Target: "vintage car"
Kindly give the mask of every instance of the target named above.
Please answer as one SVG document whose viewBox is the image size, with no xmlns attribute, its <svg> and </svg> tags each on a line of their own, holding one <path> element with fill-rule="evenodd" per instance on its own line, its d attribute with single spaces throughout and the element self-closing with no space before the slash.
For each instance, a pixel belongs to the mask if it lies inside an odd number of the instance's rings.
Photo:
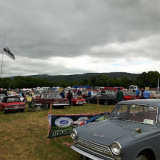
<svg viewBox="0 0 160 160">
<path fill-rule="evenodd" d="M 47 108 L 50 108 L 50 104 L 52 104 L 54 108 L 63 108 L 65 106 L 69 106 L 69 100 L 65 98 L 63 98 L 59 95 L 61 94 L 53 93 L 43 93 L 38 97 L 32 98 L 32 102 L 35 106 L 39 105 L 39 106 Z"/>
<path fill-rule="evenodd" d="M 0 94 L 0 101 L 4 98 L 2 97 L 6 97 L 6 95 L 5 94 Z"/>
<path fill-rule="evenodd" d="M 72 105 L 82 105 L 86 103 L 85 99 L 81 96 L 74 95 L 72 98 L 71 103 L 72 101 Z"/>
<path fill-rule="evenodd" d="M 159 99 L 160 99 L 160 91 L 150 91 L 151 95 L 150 94 L 150 98 Z"/>
<path fill-rule="evenodd" d="M 0 103 L 0 108 L 4 114 L 5 113 L 11 111 L 24 111 L 25 107 L 25 103 L 21 101 L 19 97 L 17 96 L 6 96 L 5 98 L 4 96 Z"/>
<path fill-rule="evenodd" d="M 90 119 L 87 117 L 81 117 L 77 120 L 72 122 L 71 125 L 73 127 L 77 127 L 85 124 L 86 121 Z"/>
<path fill-rule="evenodd" d="M 123 100 L 129 100 L 140 99 L 140 96 L 136 97 L 136 92 L 127 91 L 123 93 L 125 94 L 124 95 Z"/>
<path fill-rule="evenodd" d="M 74 139 L 74 143 L 71 147 L 73 150 L 81 154 L 84 159 L 87 158 L 95 160 L 160 160 L 160 100 L 156 99 L 138 99 L 136 100 L 122 101 L 117 104 L 107 119 L 99 122 L 88 123 L 79 127 L 73 129 L 70 136 Z"/>
<path fill-rule="evenodd" d="M 91 97 L 87 97 L 86 100 L 87 103 L 97 104 L 98 103 L 103 105 L 107 105 L 111 103 L 116 102 L 116 93 L 115 92 L 111 92 L 109 91 L 105 93 L 98 93 L 98 94 Z"/>
</svg>

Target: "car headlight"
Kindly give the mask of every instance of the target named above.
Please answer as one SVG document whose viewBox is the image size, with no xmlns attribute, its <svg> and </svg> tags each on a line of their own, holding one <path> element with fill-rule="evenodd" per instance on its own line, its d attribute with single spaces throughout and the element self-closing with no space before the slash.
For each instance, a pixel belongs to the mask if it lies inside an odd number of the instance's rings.
<svg viewBox="0 0 160 160">
<path fill-rule="evenodd" d="M 113 153 L 113 154 L 118 155 L 120 155 L 122 150 L 121 145 L 117 142 L 113 142 L 110 147 Z"/>
<path fill-rule="evenodd" d="M 73 129 L 70 134 L 72 139 L 74 139 L 74 141 L 77 137 L 77 133 L 75 129 Z"/>
</svg>

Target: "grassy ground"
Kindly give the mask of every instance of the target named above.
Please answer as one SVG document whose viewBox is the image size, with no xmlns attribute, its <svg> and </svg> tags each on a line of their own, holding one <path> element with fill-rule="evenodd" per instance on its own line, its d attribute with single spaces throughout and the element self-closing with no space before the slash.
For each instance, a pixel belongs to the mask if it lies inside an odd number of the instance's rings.
<svg viewBox="0 0 160 160">
<path fill-rule="evenodd" d="M 29 112 L 27 108 L 26 108 L 25 112 L 19 112 L 3 114 L 4 113 L 0 112 L 0 160 L 55 160 L 53 159 L 62 160 L 80 160 L 80 155 L 68 147 L 63 145 L 63 142 L 68 142 L 73 143 L 72 139 L 68 136 L 59 137 L 55 139 L 51 139 L 49 143 L 46 143 L 48 132 L 48 124 L 47 117 L 49 110 L 45 110 L 37 112 Z M 113 109 L 113 105 L 104 106 L 104 105 L 85 104 L 84 106 L 80 106 L 66 107 L 63 109 L 53 109 L 51 114 L 65 114 L 90 113 L 109 112 Z"/>
</svg>

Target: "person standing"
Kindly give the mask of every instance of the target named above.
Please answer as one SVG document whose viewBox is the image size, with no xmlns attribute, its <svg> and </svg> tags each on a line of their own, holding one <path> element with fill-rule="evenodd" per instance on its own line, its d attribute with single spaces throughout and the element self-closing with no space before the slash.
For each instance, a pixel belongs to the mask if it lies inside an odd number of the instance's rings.
<svg viewBox="0 0 160 160">
<path fill-rule="evenodd" d="M 144 100 L 145 99 L 149 99 L 150 97 L 150 92 L 147 88 L 143 93 Z"/>
<path fill-rule="evenodd" d="M 105 93 L 105 90 L 103 89 L 102 88 L 101 93 Z"/>
<path fill-rule="evenodd" d="M 90 89 L 88 92 L 88 97 L 91 97 L 91 93 L 92 94 Z"/>
<path fill-rule="evenodd" d="M 139 93 L 140 95 L 139 89 L 138 87 L 136 90 L 136 98 L 139 98 Z"/>
<path fill-rule="evenodd" d="M 143 99 L 144 97 L 143 96 L 144 88 L 142 86 L 141 91 L 141 96 L 140 94 L 141 97 L 139 98 Z"/>
<path fill-rule="evenodd" d="M 65 93 L 63 89 L 62 92 L 60 94 L 62 98 L 65 98 Z"/>
<path fill-rule="evenodd" d="M 72 101 L 71 103 L 72 98 L 72 94 L 70 90 L 69 89 L 67 96 L 68 100 L 69 98 L 70 107 L 72 105 Z"/>
<path fill-rule="evenodd" d="M 123 100 L 124 95 L 120 88 L 118 88 L 116 96 L 117 102 L 119 102 Z"/>
<path fill-rule="evenodd" d="M 82 93 L 81 89 L 78 89 L 77 95 L 80 96 L 82 95 Z"/>
</svg>

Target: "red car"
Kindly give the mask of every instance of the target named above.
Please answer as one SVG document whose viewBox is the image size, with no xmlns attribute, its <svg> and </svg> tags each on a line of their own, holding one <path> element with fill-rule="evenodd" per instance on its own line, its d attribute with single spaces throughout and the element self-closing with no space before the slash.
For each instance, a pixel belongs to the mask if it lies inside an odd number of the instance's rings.
<svg viewBox="0 0 160 160">
<path fill-rule="evenodd" d="M 32 103 L 36 105 L 35 106 L 39 105 L 43 107 L 48 108 L 50 107 L 50 104 L 52 104 L 54 108 L 58 108 L 61 107 L 63 108 L 65 106 L 69 106 L 69 100 L 65 98 L 62 98 L 59 94 L 55 93 L 43 93 L 38 97 L 32 98 Z"/>
<path fill-rule="evenodd" d="M 77 127 L 85 124 L 86 121 L 90 119 L 87 117 L 80 117 L 79 119 L 71 123 L 72 128 L 73 127 Z"/>
<path fill-rule="evenodd" d="M 123 99 L 125 100 L 129 100 L 140 99 L 140 97 L 139 95 L 137 99 L 136 94 L 135 92 L 124 92 L 124 96 Z"/>
<path fill-rule="evenodd" d="M 72 100 L 70 101 L 72 101 L 72 105 L 82 105 L 86 103 L 85 99 L 81 96 L 73 96 Z"/>
<path fill-rule="evenodd" d="M 21 101 L 19 97 L 17 96 L 7 96 L 5 97 L 4 97 L 0 103 L 0 108 L 4 114 L 5 113 L 11 111 L 24 111 L 25 107 L 25 103 Z"/>
</svg>

